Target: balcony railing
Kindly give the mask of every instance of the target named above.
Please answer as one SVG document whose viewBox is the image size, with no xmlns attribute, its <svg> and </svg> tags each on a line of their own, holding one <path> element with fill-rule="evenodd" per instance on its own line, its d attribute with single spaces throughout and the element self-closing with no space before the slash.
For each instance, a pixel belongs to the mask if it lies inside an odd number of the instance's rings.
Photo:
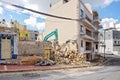
<svg viewBox="0 0 120 80">
<path fill-rule="evenodd" d="M 94 40 L 94 38 L 93 37 L 86 34 L 80 34 L 81 36 L 82 37 L 87 39 Z"/>
<path fill-rule="evenodd" d="M 98 36 L 97 35 L 93 35 L 94 40 L 97 41 L 98 41 Z"/>
<path fill-rule="evenodd" d="M 92 28 L 96 31 L 97 29 L 92 23 L 92 21 L 91 21 L 85 17 L 81 18 L 81 19 L 83 23 L 88 25 L 88 26 Z"/>
<path fill-rule="evenodd" d="M 100 24 L 100 20 L 99 17 L 94 17 L 93 20 L 93 22 L 99 22 Z"/>
</svg>

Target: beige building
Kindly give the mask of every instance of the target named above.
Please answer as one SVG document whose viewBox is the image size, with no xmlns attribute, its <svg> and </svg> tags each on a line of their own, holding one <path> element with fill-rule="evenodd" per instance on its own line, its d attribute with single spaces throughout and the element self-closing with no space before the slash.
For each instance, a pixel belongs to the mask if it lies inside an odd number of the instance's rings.
<svg viewBox="0 0 120 80">
<path fill-rule="evenodd" d="M 20 30 L 27 30 L 27 29 L 26 25 L 23 25 L 19 23 L 19 22 L 15 20 L 14 22 L 12 19 L 10 24 L 12 25 L 10 26 Z"/>
<path fill-rule="evenodd" d="M 98 53 L 97 52 L 98 46 L 98 29 L 102 27 L 99 24 L 100 20 L 97 11 L 92 11 L 91 6 L 90 4 L 85 4 L 80 0 L 60 0 L 53 4 L 51 4 L 51 8 L 49 14 L 50 14 L 54 15 L 69 18 L 74 19 L 76 20 L 69 20 L 57 18 L 51 17 L 47 17 L 46 21 L 46 25 L 45 34 L 46 35 L 55 30 L 56 29 L 58 29 L 58 40 L 60 44 L 64 43 L 69 40 L 76 40 L 78 45 L 78 51 L 81 53 L 87 54 L 86 56 L 87 60 L 95 59 L 94 58 L 94 54 Z M 53 39 L 53 38 L 54 37 L 50 38 Z"/>
</svg>

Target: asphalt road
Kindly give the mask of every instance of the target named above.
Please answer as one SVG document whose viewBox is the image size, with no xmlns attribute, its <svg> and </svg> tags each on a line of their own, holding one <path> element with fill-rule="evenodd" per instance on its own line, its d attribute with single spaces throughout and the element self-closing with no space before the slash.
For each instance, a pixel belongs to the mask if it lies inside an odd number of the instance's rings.
<svg viewBox="0 0 120 80">
<path fill-rule="evenodd" d="M 120 80 L 120 58 L 113 58 L 103 66 L 101 66 L 90 68 L 77 69 L 61 70 L 45 71 L 30 72 L 14 73 L 8 73 L 0 74 L 0 80 Z"/>
</svg>

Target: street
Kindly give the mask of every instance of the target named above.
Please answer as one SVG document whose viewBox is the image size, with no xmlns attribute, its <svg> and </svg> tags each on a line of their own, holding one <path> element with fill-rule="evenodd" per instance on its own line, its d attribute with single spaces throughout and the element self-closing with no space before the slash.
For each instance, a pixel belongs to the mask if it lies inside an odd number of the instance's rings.
<svg viewBox="0 0 120 80">
<path fill-rule="evenodd" d="M 88 68 L 83 68 L 73 69 L 57 70 L 43 71 L 29 72 L 13 73 L 6 73 L 0 74 L 0 80 L 120 80 L 120 66 L 119 68 L 120 64 L 120 58 L 113 58 L 103 66 L 100 66 Z"/>
</svg>

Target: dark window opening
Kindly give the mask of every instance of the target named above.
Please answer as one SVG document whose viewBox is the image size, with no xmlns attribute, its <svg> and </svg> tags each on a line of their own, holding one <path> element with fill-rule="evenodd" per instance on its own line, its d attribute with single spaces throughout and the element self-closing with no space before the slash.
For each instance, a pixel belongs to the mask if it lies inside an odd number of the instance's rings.
<svg viewBox="0 0 120 80">
<path fill-rule="evenodd" d="M 36 38 L 38 35 L 39 34 L 35 34 Z"/>
<path fill-rule="evenodd" d="M 82 17 L 84 17 L 84 12 L 81 8 L 80 17 L 84 18 Z"/>
<path fill-rule="evenodd" d="M 37 40 L 37 37 L 35 37 L 35 40 Z"/>
<path fill-rule="evenodd" d="M 81 47 L 83 47 L 83 40 L 81 40 Z"/>
<path fill-rule="evenodd" d="M 11 24 L 14 24 L 14 22 L 11 22 Z"/>
<path fill-rule="evenodd" d="M 2 20 L 5 22 L 5 19 Z"/>
<path fill-rule="evenodd" d="M 26 37 L 28 37 L 28 34 L 26 34 Z"/>
<path fill-rule="evenodd" d="M 7 37 L 2 37 L 2 39 L 5 39 Z"/>
<path fill-rule="evenodd" d="M 92 45 L 91 42 L 86 42 L 86 50 L 91 50 L 92 49 Z"/>
<path fill-rule="evenodd" d="M 65 3 L 69 1 L 68 0 L 64 0 Z"/>
<path fill-rule="evenodd" d="M 8 36 L 7 39 L 11 39 L 11 36 Z"/>
<path fill-rule="evenodd" d="M 91 37 L 92 37 L 92 32 L 87 29 L 86 30 L 86 34 Z"/>
<path fill-rule="evenodd" d="M 96 45 L 96 49 L 98 49 L 98 45 Z"/>
<path fill-rule="evenodd" d="M 81 24 L 80 29 L 81 30 L 79 31 L 84 32 L 84 28 Z"/>
</svg>

